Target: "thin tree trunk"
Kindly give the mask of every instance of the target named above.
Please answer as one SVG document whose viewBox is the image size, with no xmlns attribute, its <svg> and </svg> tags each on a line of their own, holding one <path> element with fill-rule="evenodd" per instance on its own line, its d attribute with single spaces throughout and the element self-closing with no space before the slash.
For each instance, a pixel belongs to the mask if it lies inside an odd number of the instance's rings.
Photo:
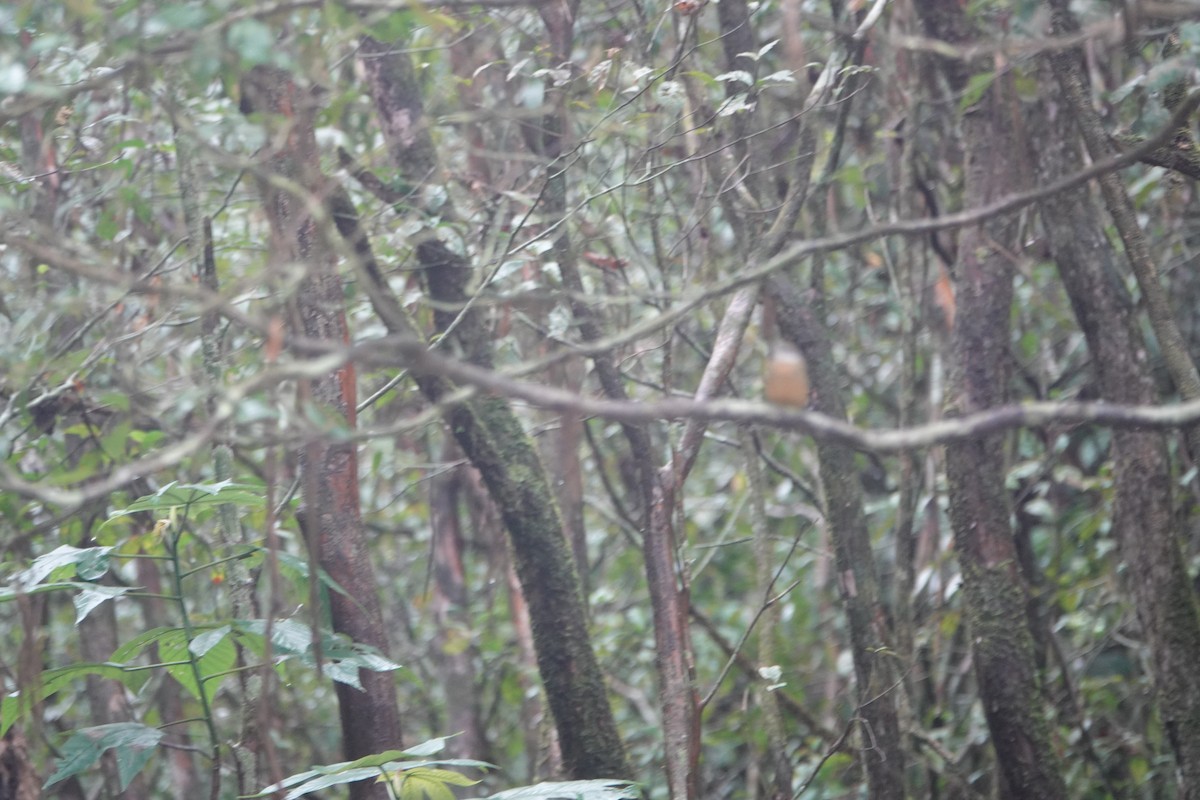
<svg viewBox="0 0 1200 800">
<path fill-rule="evenodd" d="M 1186 400 L 1200 399 L 1200 374 L 1176 322 L 1173 309 L 1159 278 L 1158 266 L 1151 255 L 1130 196 L 1117 173 L 1111 172 L 1097 178 L 1104 200 L 1123 243 L 1127 259 L 1137 280 L 1150 323 L 1160 346 L 1164 363 L 1178 392 Z M 1050 61 L 1062 90 L 1062 96 L 1076 123 L 1093 161 L 1100 161 L 1116 153 L 1092 105 L 1080 64 L 1082 51 L 1076 48 L 1058 52 Z M 1058 35 L 1075 35 L 1080 28 L 1065 0 L 1049 0 L 1052 16 L 1052 31 Z M 1195 456 L 1200 456 L 1200 425 L 1184 428 L 1190 448 Z M 1174 93 L 1177 105 L 1182 100 L 1177 88 L 1168 90 Z M 1184 150 L 1193 149 L 1189 142 Z"/>
<path fill-rule="evenodd" d="M 515 565 L 528 606 L 537 651 L 539 670 L 556 724 L 566 769 L 573 778 L 630 777 L 631 773 L 609 704 L 604 680 L 591 645 L 578 575 L 563 530 L 562 520 L 536 449 L 503 398 L 487 397 L 449 407 L 445 413 L 450 430 L 489 488 L 512 540 Z M 427 181 L 437 173 L 437 158 L 425 123 L 422 98 L 408 54 L 398 48 L 364 36 L 359 55 L 395 165 L 417 181 Z M 435 323 L 440 330 L 450 330 L 470 361 L 490 367 L 493 339 L 479 312 L 466 308 L 470 264 L 434 238 L 418 243 L 417 252 L 432 299 L 436 300 Z M 391 332 L 416 339 L 420 333 L 383 282 L 348 198 L 336 197 L 335 219 L 362 262 L 372 303 Z M 418 375 L 415 381 L 429 400 L 439 401 L 455 388 L 445 379 L 431 375 Z"/>
<path fill-rule="evenodd" d="M 281 71 L 256 67 L 243 82 L 244 102 L 250 110 L 263 113 L 284 126 L 270 141 L 260 187 L 272 232 L 272 252 L 281 264 L 299 264 L 307 270 L 295 298 L 294 331 L 309 338 L 341 343 L 349 340 L 343 308 L 342 282 L 321 228 L 310 210 L 329 190 L 319 170 L 313 127 L 313 100 Z M 306 446 L 301 454 L 301 483 L 306 505 L 301 525 L 322 569 L 351 594 L 328 593 L 334 630 L 388 653 L 377 590 L 360 513 L 356 450 L 352 443 L 318 440 Z M 392 674 L 360 670 L 362 690 L 337 682 L 345 757 L 351 759 L 401 746 L 400 718 Z M 352 363 L 338 371 L 311 381 L 307 389 L 311 401 L 323 412 L 338 414 L 350 428 L 355 424 L 355 375 Z M 387 797 L 386 785 L 359 781 L 350 787 L 353 800 Z"/>
<path fill-rule="evenodd" d="M 818 441 L 819 472 L 825 492 L 829 525 L 833 541 L 839 592 L 847 617 L 856 678 L 857 712 L 862 722 L 862 755 L 872 800 L 899 800 L 905 796 L 904 773 L 905 760 L 894 696 L 899 687 L 899 673 L 892 661 L 891 636 L 874 559 L 853 452 L 844 447 Z M 775 303 L 780 336 L 803 350 L 807 357 L 814 409 L 836 419 L 845 419 L 846 412 L 829 339 L 810 306 L 806 305 L 788 278 L 781 275 L 768 280 L 768 291 Z"/>
<path fill-rule="evenodd" d="M 677 545 L 672 518 L 675 511 L 672 492 L 661 485 L 661 477 L 654 472 L 655 455 L 647 427 L 639 424 L 622 424 L 622 431 L 629 445 L 633 469 L 622 473 L 631 495 L 636 498 L 643 538 L 643 557 L 654 625 L 656 663 L 660 687 L 665 762 L 669 795 L 674 800 L 696 800 L 699 795 L 700 720 L 697 694 L 694 683 L 693 653 L 688 621 L 686 589 L 676 574 Z M 554 159 L 565 151 L 567 129 L 566 96 L 562 90 L 547 86 L 552 112 L 542 119 L 541 154 L 552 160 L 543 197 L 544 212 L 556 219 L 567 215 L 567 168 Z M 559 267 L 582 338 L 590 343 L 603 338 L 602 311 L 587 301 L 588 293 L 580 273 L 577 255 L 565 227 L 554 240 L 551 252 Z M 548 4 L 539 8 L 557 62 L 569 60 L 576 0 L 570 3 Z M 592 361 L 604 395 L 617 401 L 630 399 L 611 353 L 594 354 Z"/>
<path fill-rule="evenodd" d="M 448 754 L 454 757 L 490 760 L 477 689 L 475 666 L 478 655 L 467 617 L 469 612 L 462 553 L 462 531 L 460 523 L 461 499 L 464 467 L 460 466 L 436 476 L 431 480 L 429 506 L 433 540 L 431 559 L 433 576 L 431 606 L 438 629 L 433 655 L 441 670 L 449 730 L 458 734 L 448 742 Z M 442 460 L 449 463 L 461 457 L 450 441 Z"/>
<path fill-rule="evenodd" d="M 1020 576 L 1005 484 L 1004 436 L 991 436 L 946 446 L 951 521 L 963 574 L 963 587 L 976 676 L 1000 772 L 1002 797 L 1036 800 L 1067 797 L 1062 767 L 1053 749 L 1040 692 L 1032 635 L 1027 622 L 1027 593 Z M 1013 280 L 1012 253 L 1020 249 L 1016 220 L 1009 214 L 963 231 L 958 248 L 954 345 L 955 362 L 950 399 L 951 411 L 966 413 L 1006 403 L 1011 362 L 1009 346 Z M 1002 76 L 964 113 L 963 137 L 966 156 L 964 206 L 973 209 L 1019 188 L 1019 105 L 1009 77 Z M 970 24 L 958 4 L 933 0 L 917 4 L 929 33 L 957 44 L 972 41 Z M 969 65 L 947 61 L 942 66 L 952 89 L 961 93 L 967 86 Z"/>
<path fill-rule="evenodd" d="M 101 663 L 109 661 L 118 644 L 114 603 L 103 603 L 91 612 L 78 626 L 81 656 L 86 662 Z M 120 682 L 90 674 L 86 680 L 86 695 L 93 723 L 99 725 L 132 721 L 134 716 L 125 694 L 125 688 Z M 138 774 L 122 792 L 120 785 L 116 753 L 108 750 L 100 760 L 107 797 L 139 800 L 148 797 L 145 776 Z M 107 576 L 106 582 L 111 584 L 111 578 Z"/>
<path fill-rule="evenodd" d="M 33 762 L 28 751 L 28 746 L 20 726 L 14 726 L 8 730 L 0 740 L 0 797 L 4 800 L 38 800 L 42 797 L 41 788 L 41 780 L 36 773 Z"/>
</svg>

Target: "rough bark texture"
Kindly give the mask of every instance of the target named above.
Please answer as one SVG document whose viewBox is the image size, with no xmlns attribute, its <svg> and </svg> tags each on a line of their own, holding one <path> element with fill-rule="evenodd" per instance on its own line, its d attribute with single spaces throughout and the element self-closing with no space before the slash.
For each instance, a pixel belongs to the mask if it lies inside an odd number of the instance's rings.
<svg viewBox="0 0 1200 800">
<path fill-rule="evenodd" d="M 1002 794 L 1014 798 L 1061 798 L 1067 796 L 1061 766 L 1052 747 L 1040 695 L 1032 636 L 1026 621 L 1026 591 L 1020 576 L 1005 485 L 1003 436 L 991 436 L 947 446 L 946 457 L 950 494 L 950 516 L 963 575 L 963 584 L 976 676 L 1000 770 Z M 952 412 L 970 412 L 1006 403 L 1010 370 L 1009 342 L 1013 270 L 1011 253 L 1019 249 L 1016 220 L 1008 215 L 963 231 L 959 244 L 956 282 L 957 310 L 953 341 L 955 359 L 950 402 Z M 1007 78 L 999 78 L 964 115 L 962 132 L 966 158 L 964 206 L 973 209 L 1019 188 L 1019 104 Z M 957 44 L 971 41 L 970 25 L 959 4 L 934 1 L 917 3 L 929 34 Z M 945 61 L 944 68 L 950 87 L 961 93 L 967 86 L 970 64 Z"/>
<path fill-rule="evenodd" d="M 904 771 L 905 760 L 894 696 L 900 679 L 892 661 L 888 615 L 882 600 L 853 452 L 842 446 L 818 442 L 819 473 L 825 492 L 829 525 L 833 538 L 840 596 L 848 620 L 855 670 L 858 712 L 863 724 L 861 759 L 866 767 L 872 800 L 899 800 L 905 796 Z M 774 276 L 766 287 L 775 304 L 780 335 L 806 353 L 812 389 L 811 408 L 835 418 L 844 419 L 847 413 L 840 392 L 840 379 L 834 363 L 831 346 L 825 331 L 786 276 Z"/>
<path fill-rule="evenodd" d="M 537 452 L 504 399 L 488 398 L 470 406 L 458 406 L 449 411 L 446 418 L 458 442 L 484 478 L 511 536 L 517 572 L 530 613 L 540 673 L 557 726 L 565 765 L 572 778 L 627 777 L 630 773 L 611 713 L 603 679 L 591 647 L 578 580 L 553 497 Z"/>
<path fill-rule="evenodd" d="M 1115 529 L 1122 555 L 1130 569 L 1130 585 L 1144 635 L 1153 655 L 1150 661 L 1158 696 L 1159 713 L 1178 761 L 1181 780 L 1180 797 L 1200 798 L 1200 669 L 1200 619 L 1173 524 L 1171 504 L 1171 479 L 1165 444 L 1160 433 L 1119 430 L 1113 433 L 1115 497 Z M 1132 302 L 1121 282 L 1113 250 L 1104 230 L 1104 215 L 1087 189 L 1082 187 L 1041 205 L 1047 239 L 1088 344 L 1102 399 L 1110 402 L 1146 405 L 1158 402 Z M 1043 80 L 1039 144 L 1032 152 L 1040 174 L 1048 181 L 1079 170 L 1084 165 L 1073 117 L 1053 83 Z"/>
<path fill-rule="evenodd" d="M 348 341 L 341 279 L 336 269 L 336 261 L 311 210 L 329 190 L 316 166 L 318 162 L 312 123 L 312 98 L 280 71 L 257 68 L 244 80 L 243 108 L 266 115 L 270 123 L 280 123 L 265 158 L 260 187 L 272 233 L 272 252 L 279 265 L 300 265 L 306 270 L 295 300 L 293 328 L 305 337 L 336 342 Z M 333 630 L 388 653 L 380 606 L 360 513 L 356 449 L 352 443 L 317 440 L 303 448 L 300 461 L 305 508 L 304 528 L 320 566 L 351 595 L 329 592 Z M 401 746 L 401 727 L 392 674 L 360 670 L 363 691 L 337 683 L 345 757 L 351 759 Z M 308 389 L 313 406 L 353 427 L 355 420 L 355 373 L 350 363 L 336 372 L 310 382 Z M 387 797 L 385 785 L 359 781 L 351 786 L 352 799 Z"/>
<path fill-rule="evenodd" d="M 453 436 L 484 479 L 510 535 L 516 570 L 529 608 L 540 673 L 559 735 L 565 767 L 572 778 L 627 777 L 631 774 L 608 702 L 603 677 L 592 650 L 578 578 L 555 500 L 536 450 L 506 401 L 493 396 L 450 407 L 445 414 Z M 366 78 L 394 162 L 414 183 L 429 180 L 437 169 L 436 155 L 425 124 L 422 99 L 408 55 L 402 50 L 364 37 L 360 53 Z M 438 304 L 434 322 L 441 331 L 454 324 L 454 338 L 469 360 L 484 367 L 491 364 L 492 335 L 477 312 L 457 313 L 468 299 L 469 263 L 432 238 L 418 245 L 417 252 L 431 296 Z M 412 336 L 418 332 L 379 279 L 379 269 L 370 267 L 372 301 L 392 332 Z M 416 378 L 420 388 L 429 399 L 437 401 L 454 388 L 445 380 L 429 375 Z M 365 263 L 373 263 L 363 238 L 343 227 L 343 232 L 354 243 Z"/>
</svg>

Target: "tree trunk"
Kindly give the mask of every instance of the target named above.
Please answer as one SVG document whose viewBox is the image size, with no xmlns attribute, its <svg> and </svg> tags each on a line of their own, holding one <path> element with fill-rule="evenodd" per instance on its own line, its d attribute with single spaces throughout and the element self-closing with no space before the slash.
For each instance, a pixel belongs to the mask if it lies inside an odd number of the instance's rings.
<svg viewBox="0 0 1200 800">
<path fill-rule="evenodd" d="M 647 425 L 626 423 L 621 429 L 628 444 L 633 468 L 622 473 L 634 507 L 638 509 L 643 546 L 643 559 L 653 617 L 668 792 L 672 800 L 697 800 L 699 794 L 700 713 L 694 679 L 693 652 L 688 621 L 686 586 L 681 584 L 676 565 L 678 547 L 673 521 L 676 508 L 673 489 L 667 489 L 662 476 L 654 471 L 655 454 Z M 569 217 L 568 202 L 567 165 L 556 158 L 566 151 L 567 95 L 548 81 L 546 90 L 551 112 L 542 118 L 540 152 L 550 159 L 542 202 L 543 211 L 554 219 Z M 594 342 L 604 338 L 603 311 L 587 299 L 589 295 L 579 268 L 579 259 L 564 225 L 550 249 L 569 294 L 572 313 L 584 341 Z M 565 3 L 544 5 L 539 9 L 557 62 L 569 61 L 573 29 L 574 10 Z M 629 395 L 611 352 L 602 352 L 591 357 L 603 394 L 613 400 L 628 401 Z"/>
<path fill-rule="evenodd" d="M 314 101 L 281 71 L 256 67 L 243 82 L 244 108 L 269 116 L 268 122 L 283 125 L 268 146 L 260 188 L 272 233 L 272 251 L 279 265 L 301 265 L 306 270 L 294 302 L 292 330 L 308 338 L 340 343 L 349 341 L 344 313 L 342 283 L 322 229 L 310 211 L 311 204 L 321 202 L 329 187 L 315 166 L 318 162 L 312 119 Z M 304 447 L 300 457 L 302 491 L 306 502 L 302 525 L 319 564 L 350 595 L 328 592 L 333 630 L 388 653 L 381 611 L 360 513 L 356 450 L 354 444 L 319 438 Z M 360 670 L 363 691 L 342 683 L 337 684 L 345 757 L 351 759 L 401 746 L 400 718 L 392 674 Z M 308 382 L 310 400 L 322 413 L 335 414 L 351 428 L 355 423 L 355 372 L 351 363 L 339 370 Z M 351 786 L 351 798 L 386 798 L 386 785 L 359 781 Z"/>
<path fill-rule="evenodd" d="M 899 690 L 899 671 L 893 667 L 888 616 L 882 597 L 853 453 L 841 445 L 817 442 L 819 473 L 825 492 L 828 520 L 833 540 L 839 592 L 848 623 L 855 670 L 857 702 L 863 730 L 861 755 L 873 800 L 900 800 L 905 797 L 904 771 L 905 759 L 894 695 Z M 778 309 L 776 319 L 781 337 L 801 349 L 807 356 L 811 384 L 813 409 L 836 419 L 846 419 L 846 409 L 840 394 L 841 381 L 835 366 L 830 342 L 812 309 L 807 306 L 787 277 L 778 274 L 768 281 L 768 291 Z"/>
<path fill-rule="evenodd" d="M 433 541 L 431 552 L 432 568 L 431 605 L 437 628 L 433 657 L 441 669 L 449 730 L 460 734 L 448 741 L 447 752 L 451 757 L 491 760 L 478 696 L 475 666 L 478 654 L 471 630 L 462 551 L 461 499 L 465 465 L 438 474 L 431 480 L 429 504 Z M 443 462 L 450 463 L 462 457 L 450 440 L 443 454 Z"/>
<path fill-rule="evenodd" d="M 116 614 L 113 603 L 103 603 L 91 612 L 78 626 L 81 655 L 86 662 L 106 663 L 118 647 Z M 86 693 L 93 724 L 103 725 L 132 721 L 134 716 L 125 694 L 125 688 L 120 682 L 90 674 L 86 680 Z M 120 797 L 129 800 L 142 800 L 148 796 L 145 777 L 136 775 L 122 793 L 120 785 L 116 752 L 108 751 L 100 760 L 107 797 Z M 112 585 L 112 578 L 106 575 L 105 584 Z"/>
<path fill-rule="evenodd" d="M 1150 661 L 1158 698 L 1158 710 L 1179 764 L 1180 798 L 1200 798 L 1200 669 L 1200 619 L 1174 526 L 1171 504 L 1172 482 L 1165 444 L 1160 433 L 1118 429 L 1113 434 L 1112 451 L 1116 494 L 1114 527 L 1122 555 L 1129 568 L 1130 585 L 1145 638 L 1153 656 Z M 1048 242 L 1089 347 L 1102 398 L 1109 402 L 1143 405 L 1158 403 L 1139 327 L 1104 229 L 1104 215 L 1087 188 L 1080 188 L 1040 204 Z M 1076 127 L 1058 88 L 1044 79 L 1039 122 L 1045 132 L 1032 154 L 1044 179 L 1053 180 L 1083 168 Z"/>
<path fill-rule="evenodd" d="M 561 518 L 538 453 L 505 399 L 488 397 L 448 407 L 445 418 L 459 445 L 479 471 L 496 502 L 511 538 L 516 568 L 529 609 L 541 676 L 557 727 L 565 765 L 572 778 L 629 778 L 630 771 L 608 702 L 604 680 L 591 645 L 578 575 L 564 534 Z M 359 50 L 367 81 L 395 165 L 418 181 L 429 180 L 437 171 L 436 153 L 424 121 L 423 103 L 409 56 L 398 48 L 364 36 Z M 490 367 L 493 339 L 479 312 L 465 308 L 471 266 L 437 239 L 429 238 L 417 245 L 417 256 L 435 306 L 435 325 L 442 331 L 454 326 L 453 337 L 470 361 Z M 339 211 L 336 217 L 367 266 L 372 301 L 392 333 L 415 337 L 418 331 L 383 284 L 367 243 L 347 216 Z M 438 376 L 417 376 L 418 385 L 428 398 L 437 402 L 454 388 Z"/>
<path fill-rule="evenodd" d="M 1002 796 L 1013 798 L 1065 798 L 1063 768 L 1054 752 L 1040 694 L 1033 639 L 1027 620 L 1027 592 L 1020 576 L 1005 484 L 1004 436 L 989 436 L 946 446 L 951 521 L 963 574 L 963 586 L 977 681 L 1000 771 Z M 1012 253 L 1021 249 L 1016 222 L 1011 215 L 993 218 L 962 233 L 958 248 L 955 327 L 953 332 L 954 370 L 949 407 L 953 412 L 966 413 L 1000 405 L 1008 400 L 1010 318 L 1013 292 Z M 1009 77 L 998 77 L 964 116 L 962 129 L 966 161 L 964 207 L 975 208 L 1020 188 L 1017 119 L 1021 110 Z M 926 27 L 933 36 L 958 44 L 972 41 L 971 25 L 959 4 L 934 1 L 917 4 Z M 961 93 L 968 85 L 969 63 L 944 61 L 944 71 L 952 89 Z"/>
</svg>

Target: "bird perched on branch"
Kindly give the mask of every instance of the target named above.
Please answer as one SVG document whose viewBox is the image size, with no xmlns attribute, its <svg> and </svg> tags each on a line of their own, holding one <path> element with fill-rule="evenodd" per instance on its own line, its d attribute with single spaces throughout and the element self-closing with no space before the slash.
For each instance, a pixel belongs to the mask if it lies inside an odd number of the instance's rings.
<svg viewBox="0 0 1200 800">
<path fill-rule="evenodd" d="M 769 351 L 764 379 L 764 396 L 767 401 L 775 404 L 799 408 L 807 407 L 809 397 L 809 385 L 806 361 L 799 349 L 784 340 L 776 339 L 772 344 Z"/>
</svg>

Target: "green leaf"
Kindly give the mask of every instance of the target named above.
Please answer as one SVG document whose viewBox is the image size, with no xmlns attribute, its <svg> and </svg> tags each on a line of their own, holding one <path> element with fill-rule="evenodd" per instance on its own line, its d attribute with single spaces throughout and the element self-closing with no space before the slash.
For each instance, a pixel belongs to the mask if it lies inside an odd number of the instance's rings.
<svg viewBox="0 0 1200 800">
<path fill-rule="evenodd" d="M 109 519 L 140 512 L 162 513 L 181 508 L 207 507 L 228 504 L 257 508 L 263 506 L 264 496 L 263 488 L 250 484 L 236 484 L 228 481 L 207 484 L 187 484 L 169 483 L 153 494 L 141 497 L 123 509 L 110 512 Z"/>
<path fill-rule="evenodd" d="M 600 779 L 562 782 L 545 782 L 530 786 L 515 788 L 475 800 L 641 800 L 644 796 L 636 784 L 627 781 Z"/>
<path fill-rule="evenodd" d="M 45 583 L 28 589 L 18 586 L 0 587 L 0 602 L 12 600 L 18 597 L 56 591 L 71 590 L 78 591 L 94 588 L 94 584 L 90 584 L 72 581 Z"/>
<path fill-rule="evenodd" d="M 126 789 L 133 778 L 143 767 L 163 737 L 163 731 L 138 723 L 115 723 L 77 730 L 65 744 L 55 772 L 47 781 L 43 788 L 47 788 L 61 781 L 79 774 L 93 766 L 108 749 L 117 749 L 118 772 L 122 791 Z"/>
<path fill-rule="evenodd" d="M 443 751 L 445 749 L 447 742 L 451 737 L 436 737 L 416 745 L 409 747 L 404 750 L 404 754 L 408 756 L 431 756 Z"/>
<path fill-rule="evenodd" d="M 959 104 L 960 111 L 966 111 L 977 103 L 995 80 L 996 73 L 991 72 L 973 75 L 969 80 Z"/>
<path fill-rule="evenodd" d="M 236 663 L 236 647 L 231 639 L 223 637 L 201 656 L 193 656 L 184 631 L 177 629 L 160 638 L 158 642 L 160 656 L 166 664 L 167 672 L 190 693 L 199 700 L 202 686 L 207 701 L 211 702 L 224 676 Z M 200 680 L 198 684 L 191 662 L 194 658 Z"/>
<path fill-rule="evenodd" d="M 200 634 L 194 637 L 189 646 L 190 652 L 197 657 L 202 657 L 208 653 L 228 635 L 233 628 L 229 625 L 222 626 Z"/>
<path fill-rule="evenodd" d="M 380 778 L 380 770 L 376 768 L 362 768 L 334 774 L 319 775 L 305 782 L 288 792 L 285 796 L 285 800 L 292 800 L 322 789 L 368 779 Z M 285 788 L 282 784 L 278 787 L 270 787 L 255 797 L 274 793 L 275 788 Z"/>
<path fill-rule="evenodd" d="M 318 767 L 315 772 L 325 774 L 331 774 L 344 771 L 367 767 L 379 769 L 390 762 L 395 762 L 407 755 L 416 755 L 408 750 L 389 750 L 379 753 L 368 755 L 352 761 L 342 762 L 324 767 Z"/>
<path fill-rule="evenodd" d="M 109 548 L 86 548 L 76 564 L 76 575 L 84 581 L 93 581 L 97 580 L 107 573 L 109 568 Z"/>
<path fill-rule="evenodd" d="M 404 750 L 391 750 L 362 757 L 356 760 L 323 765 L 289 777 L 264 789 L 251 797 L 260 797 L 274 794 L 283 789 L 294 787 L 286 796 L 286 800 L 291 800 L 321 789 L 365 779 L 378 779 L 391 773 L 419 770 L 440 770 L 447 767 L 487 770 L 496 768 L 490 763 L 469 759 L 402 761 L 396 759 L 438 751 L 444 748 L 447 737 L 438 737 Z M 457 773 L 449 772 L 454 781 L 470 781 L 454 785 L 473 785 L 476 781 L 463 777 Z"/>
<path fill-rule="evenodd" d="M 0 704 L 0 736 L 4 735 L 15 722 L 29 709 L 77 679 L 91 675 L 99 675 L 106 678 L 119 681 L 128 687 L 136 691 L 144 681 L 144 675 L 127 671 L 121 664 L 84 662 L 65 667 L 46 670 L 39 676 L 39 684 L 34 687 L 27 687 L 24 691 L 9 693 Z"/>
<path fill-rule="evenodd" d="M 89 613 L 105 601 L 118 597 L 132 590 L 132 587 L 121 587 L 90 584 L 76 584 L 76 586 L 87 586 L 73 600 L 76 611 L 76 626 L 87 617 Z"/>
<path fill-rule="evenodd" d="M 75 572 L 79 573 L 80 565 L 89 575 L 80 575 L 80 577 L 98 576 L 107 570 L 107 556 L 112 547 L 76 548 L 69 545 L 62 545 L 53 551 L 38 557 L 29 568 L 16 576 L 16 582 L 25 587 L 35 586 L 58 569 L 69 566 L 76 566 Z M 103 569 L 99 568 L 103 563 Z"/>
<path fill-rule="evenodd" d="M 309 565 L 307 560 L 286 552 L 278 553 L 281 570 L 285 572 L 291 572 L 303 580 L 307 581 L 310 575 Z M 352 596 L 334 580 L 322 569 L 318 569 L 318 574 L 321 584 L 346 597 Z"/>
<path fill-rule="evenodd" d="M 343 636 L 322 632 L 321 645 L 322 656 L 327 674 L 336 681 L 362 689 L 358 671 L 362 669 L 386 673 L 403 667 L 399 664 L 385 657 L 372 647 L 351 641 Z M 295 620 L 277 620 L 271 627 L 271 648 L 277 654 L 297 656 L 305 665 L 316 666 L 311 627 Z M 261 655 L 264 651 L 263 638 L 266 634 L 266 619 L 234 621 L 234 628 L 241 633 L 245 645 Z"/>
<path fill-rule="evenodd" d="M 272 649 L 283 654 L 294 655 L 310 652 L 312 644 L 312 628 L 294 619 L 275 620 L 271 628 L 271 645 Z M 257 638 L 257 642 L 249 643 L 262 654 L 262 642 L 266 634 L 267 624 L 265 619 L 235 621 L 234 625 L 238 631 Z"/>
<path fill-rule="evenodd" d="M 455 796 L 449 786 L 472 786 L 480 782 L 453 771 L 439 768 L 418 767 L 411 769 L 399 771 L 388 778 L 402 800 L 454 800 Z"/>
<path fill-rule="evenodd" d="M 112 660 L 116 662 L 126 662 L 130 660 L 148 645 L 173 632 L 178 628 L 160 627 L 146 631 L 117 648 L 112 655 Z"/>
</svg>

